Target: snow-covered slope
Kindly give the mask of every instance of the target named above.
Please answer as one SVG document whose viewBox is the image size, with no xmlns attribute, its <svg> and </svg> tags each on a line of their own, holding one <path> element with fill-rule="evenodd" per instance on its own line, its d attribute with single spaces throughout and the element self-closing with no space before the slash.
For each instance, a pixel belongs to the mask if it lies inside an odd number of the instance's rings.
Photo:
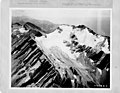
<svg viewBox="0 0 120 93">
<path fill-rule="evenodd" d="M 43 37 L 37 37 L 34 39 L 38 42 L 41 42 L 45 48 L 49 49 L 53 47 L 59 47 L 61 51 L 66 53 L 70 58 L 75 59 L 79 55 L 78 52 L 73 52 L 72 49 L 74 49 L 78 46 L 81 45 L 83 46 L 84 44 L 86 48 L 89 47 L 90 47 L 96 51 L 96 52 L 103 51 L 106 53 L 110 53 L 108 41 L 105 36 L 100 35 L 96 34 L 94 34 L 88 30 L 90 29 L 86 28 L 88 27 L 82 28 L 78 26 L 74 27 L 71 25 L 62 25 L 60 26 L 53 32 L 49 34 L 47 34 L 47 37 L 41 36 Z M 76 46 L 75 44 L 76 42 Z"/>
</svg>

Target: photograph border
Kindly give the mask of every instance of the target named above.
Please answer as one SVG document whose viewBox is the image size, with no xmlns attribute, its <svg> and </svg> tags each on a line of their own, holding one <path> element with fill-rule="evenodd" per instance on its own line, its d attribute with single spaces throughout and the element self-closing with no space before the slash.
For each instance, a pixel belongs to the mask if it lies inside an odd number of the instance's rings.
<svg viewBox="0 0 120 93">
<path fill-rule="evenodd" d="M 36 88 L 31 87 L 33 88 L 26 87 L 22 88 L 24 87 L 11 87 L 11 30 L 12 16 L 12 10 L 32 10 L 47 9 L 51 9 L 49 8 L 9 8 L 9 37 L 10 39 L 9 40 L 10 44 L 9 45 L 10 49 L 9 54 L 10 55 L 9 58 L 10 56 L 9 61 L 10 61 L 9 64 L 9 89 L 13 89 L 11 90 L 18 89 L 25 90 L 29 89 L 32 90 L 30 89 L 35 90 L 112 90 L 112 8 L 75 8 L 73 9 L 87 10 L 110 10 L 110 88 L 42 88 L 36 87 L 38 88 L 34 87 Z M 56 8 L 59 9 L 67 9 L 69 8 Z M 73 8 L 71 8 L 68 9 L 72 9 Z M 54 7 L 53 9 L 55 9 Z"/>
</svg>

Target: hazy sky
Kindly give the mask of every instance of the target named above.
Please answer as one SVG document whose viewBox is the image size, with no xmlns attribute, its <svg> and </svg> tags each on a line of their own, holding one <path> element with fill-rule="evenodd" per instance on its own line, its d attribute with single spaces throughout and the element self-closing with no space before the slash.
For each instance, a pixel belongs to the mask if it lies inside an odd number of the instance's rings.
<svg viewBox="0 0 120 93">
<path fill-rule="evenodd" d="M 23 15 L 32 17 L 36 19 L 44 20 L 48 20 L 54 23 L 60 23 L 64 24 L 62 23 L 73 24 L 79 24 L 90 19 L 90 18 L 94 18 L 99 17 L 100 14 L 103 13 L 104 13 L 104 17 L 108 17 L 111 15 L 109 14 L 110 12 L 106 10 L 102 10 L 98 9 L 100 10 L 95 9 L 97 10 L 89 9 L 90 10 L 86 9 L 72 8 L 64 8 L 66 9 L 60 8 L 38 8 L 40 9 L 35 9 L 29 10 L 31 9 L 23 10 L 15 10 L 11 13 L 13 13 L 13 16 L 19 16 Z"/>
</svg>

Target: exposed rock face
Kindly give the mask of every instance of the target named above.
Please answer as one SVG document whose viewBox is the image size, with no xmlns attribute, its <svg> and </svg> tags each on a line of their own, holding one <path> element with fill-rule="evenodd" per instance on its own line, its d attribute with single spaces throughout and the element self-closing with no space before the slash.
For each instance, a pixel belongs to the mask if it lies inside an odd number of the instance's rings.
<svg viewBox="0 0 120 93">
<path fill-rule="evenodd" d="M 12 57 L 11 66 L 11 86 L 14 87 L 51 87 L 72 88 L 70 87 L 76 88 L 91 87 L 89 88 L 100 87 L 110 87 L 110 66 L 109 68 L 110 62 L 110 37 L 99 35 L 87 27 L 83 25 L 76 26 L 70 25 L 61 25 L 53 32 L 48 34 L 44 33 L 41 28 L 29 22 L 27 22 L 23 25 L 17 24 L 18 28 L 12 29 L 13 30 L 11 35 L 12 39 L 12 46 L 11 53 Z M 15 26 L 17 25 L 15 23 L 12 27 L 13 28 Z"/>
</svg>

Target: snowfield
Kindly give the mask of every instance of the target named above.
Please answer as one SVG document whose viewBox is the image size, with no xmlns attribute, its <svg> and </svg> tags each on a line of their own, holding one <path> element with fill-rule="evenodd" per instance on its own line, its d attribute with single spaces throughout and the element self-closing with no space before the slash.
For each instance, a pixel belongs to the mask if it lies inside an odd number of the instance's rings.
<svg viewBox="0 0 120 93">
<path fill-rule="evenodd" d="M 83 29 L 79 28 L 73 28 L 73 26 L 71 25 L 63 25 L 59 26 L 59 29 L 57 29 L 53 32 L 49 34 L 47 34 L 47 37 L 41 36 L 43 37 L 37 37 L 34 39 L 38 42 L 41 42 L 44 47 L 49 50 L 53 47 L 59 47 L 61 51 L 65 53 L 71 58 L 76 60 L 76 59 L 79 55 L 79 53 L 74 52 L 73 54 L 71 50 L 69 46 L 68 48 L 66 44 L 67 42 L 70 43 L 72 46 L 72 41 L 75 40 L 74 41 L 78 42 L 79 45 L 85 45 L 87 48 L 88 46 L 94 48 L 92 49 L 97 49 L 99 51 L 101 50 L 105 52 L 106 53 L 110 53 L 110 51 L 108 47 L 109 45 L 108 46 L 108 41 L 104 39 L 106 38 L 106 37 L 99 35 L 93 35 L 92 32 L 91 34 L 87 28 Z M 72 39 L 70 36 L 71 34 L 75 35 L 76 39 L 77 40 Z M 104 45 L 100 46 L 100 45 L 103 41 L 104 43 Z"/>
</svg>

